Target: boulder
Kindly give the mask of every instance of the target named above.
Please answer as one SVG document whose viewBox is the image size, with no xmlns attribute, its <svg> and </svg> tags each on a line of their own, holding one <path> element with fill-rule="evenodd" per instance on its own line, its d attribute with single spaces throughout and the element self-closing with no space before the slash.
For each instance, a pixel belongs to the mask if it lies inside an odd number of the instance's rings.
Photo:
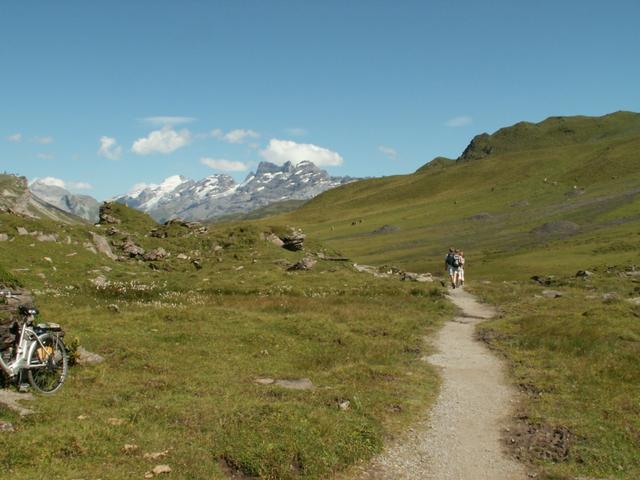
<svg viewBox="0 0 640 480">
<path fill-rule="evenodd" d="M 303 243 L 306 237 L 306 235 L 300 230 L 293 229 L 289 234 L 284 235 L 280 238 L 283 243 L 282 247 L 288 250 L 293 251 L 299 251 L 304 249 Z"/>
<path fill-rule="evenodd" d="M 85 349 L 81 346 L 77 348 L 77 353 L 76 364 L 85 366 L 98 364 L 104 362 L 104 358 L 96 353 L 90 352 Z"/>
<path fill-rule="evenodd" d="M 587 270 L 580 270 L 576 272 L 575 276 L 578 278 L 585 278 L 589 277 L 593 275 L 593 273 Z"/>
<path fill-rule="evenodd" d="M 317 262 L 318 261 L 310 257 L 306 257 L 289 267 L 287 270 L 290 271 L 309 270 L 315 266 Z"/>
<path fill-rule="evenodd" d="M 404 272 L 400 275 L 401 281 L 411 281 L 424 283 L 428 283 L 433 282 L 432 274 L 428 273 L 422 274 L 411 272 Z"/>
<path fill-rule="evenodd" d="M 144 255 L 145 251 L 143 248 L 135 244 L 135 242 L 130 238 L 126 238 L 122 245 L 122 249 L 125 254 L 132 258 Z"/>
<path fill-rule="evenodd" d="M 143 259 L 147 261 L 154 261 L 161 260 L 169 256 L 170 255 L 164 248 L 160 247 L 155 249 L 154 249 L 143 255 Z"/>
<path fill-rule="evenodd" d="M 38 241 L 43 242 L 57 242 L 59 237 L 55 234 L 39 234 L 36 238 Z"/>
<path fill-rule="evenodd" d="M 279 247 L 283 247 L 284 243 L 282 239 L 281 239 L 276 235 L 272 233 L 269 233 L 264 239 Z"/>
<path fill-rule="evenodd" d="M 106 277 L 102 275 L 100 275 L 95 278 L 90 280 L 89 281 L 97 288 L 105 288 L 109 283 Z"/>
<path fill-rule="evenodd" d="M 17 227 L 17 231 L 18 235 L 23 236 L 27 235 L 30 233 L 23 227 Z"/>
<path fill-rule="evenodd" d="M 90 232 L 92 237 L 93 243 L 98 252 L 103 254 L 112 260 L 116 260 L 117 256 L 113 252 L 106 238 L 94 232 Z"/>
<path fill-rule="evenodd" d="M 556 290 L 543 290 L 542 293 L 542 295 L 548 298 L 558 298 L 563 296 L 563 293 Z"/>
</svg>

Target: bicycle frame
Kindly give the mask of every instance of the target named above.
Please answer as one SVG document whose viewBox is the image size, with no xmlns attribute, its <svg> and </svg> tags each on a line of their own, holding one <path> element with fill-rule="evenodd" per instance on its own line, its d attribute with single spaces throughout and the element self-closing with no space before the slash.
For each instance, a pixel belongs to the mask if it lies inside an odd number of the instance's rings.
<svg viewBox="0 0 640 480">
<path fill-rule="evenodd" d="M 17 350 L 13 359 L 7 364 L 0 354 L 0 367 L 10 378 L 14 378 L 22 371 L 31 368 L 37 368 L 45 366 L 45 364 L 31 365 L 27 363 L 34 350 L 39 347 L 45 348 L 39 338 L 38 334 L 31 328 L 33 321 L 33 317 L 29 317 L 22 326 Z"/>
</svg>

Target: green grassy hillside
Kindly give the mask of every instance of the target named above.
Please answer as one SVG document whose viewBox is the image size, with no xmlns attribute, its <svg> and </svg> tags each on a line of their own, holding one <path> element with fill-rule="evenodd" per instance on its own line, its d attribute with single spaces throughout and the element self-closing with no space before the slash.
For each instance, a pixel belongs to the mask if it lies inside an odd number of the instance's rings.
<svg viewBox="0 0 640 480">
<path fill-rule="evenodd" d="M 36 399 L 34 415 L 22 418 L 0 406 L 0 421 L 12 423 L 17 431 L 0 435 L 0 461 L 3 473 L 15 479 L 40 478 L 141 478 L 158 463 L 171 465 L 171 478 L 228 478 L 229 473 L 269 479 L 325 478 L 380 451 L 385 439 L 403 429 L 436 397 L 438 381 L 436 372 L 419 358 L 428 350 L 423 341 L 451 311 L 439 287 L 382 279 L 374 283 L 369 275 L 356 273 L 346 264 L 321 259 L 317 252 L 333 253 L 311 237 L 305 243 L 305 252 L 290 252 L 265 239 L 265 233 L 289 230 L 283 225 L 264 229 L 242 223 L 212 226 L 175 222 L 160 226 L 147 216 L 118 204 L 109 204 L 104 212 L 115 223 L 93 226 L 64 224 L 0 212 L 0 233 L 7 236 L 0 243 L 0 283 L 21 283 L 33 292 L 44 320 L 60 323 L 67 332 L 67 339 L 105 357 L 105 363 L 90 367 L 74 367 L 66 384 L 56 396 Z M 129 241 L 149 252 L 162 247 L 170 256 L 158 259 L 129 258 L 122 248 Z M 92 233 L 106 238 L 118 260 L 96 252 Z M 307 379 L 314 385 L 310 390 L 289 389 L 265 379 L 284 381 Z M 318 262 L 310 271 L 287 271 L 288 267 L 306 256 L 314 257 Z M 154 461 L 144 454 L 166 452 Z"/>
<path fill-rule="evenodd" d="M 360 261 L 373 263 L 388 262 L 434 271 L 441 270 L 441 258 L 449 244 L 463 247 L 472 263 L 472 271 L 484 272 L 482 264 L 490 258 L 498 258 L 506 252 L 511 256 L 541 247 L 553 240 L 605 235 L 615 226 L 623 236 L 625 231 L 634 229 L 639 214 L 638 197 L 640 186 L 640 114 L 621 112 L 594 119 L 583 117 L 552 118 L 537 125 L 519 124 L 499 131 L 483 140 L 496 152 L 474 161 L 461 158 L 456 162 L 439 161 L 432 169 L 429 164 L 413 174 L 360 181 L 324 193 L 284 219 L 304 225 L 313 235 Z M 574 132 L 571 142 L 557 140 L 558 125 Z M 553 225 L 535 231 L 547 222 L 567 221 L 576 224 L 571 231 Z M 396 232 L 381 234 L 373 233 L 384 224 L 397 226 Z M 537 267 L 533 265 L 517 267 L 524 277 Z M 536 132 L 531 141 L 522 140 L 523 130 Z M 550 131 L 550 145 L 544 146 L 541 139 Z M 521 142 L 526 148 L 515 148 Z"/>
<path fill-rule="evenodd" d="M 640 382 L 638 364 L 640 339 L 640 114 L 620 112 L 602 117 L 556 117 L 537 124 L 521 123 L 475 139 L 457 161 L 439 157 L 413 174 L 359 181 L 324 193 L 296 211 L 265 219 L 204 226 L 176 222 L 159 226 L 147 216 L 117 204 L 107 207 L 117 222 L 94 227 L 0 212 L 0 281 L 19 283 L 33 291 L 45 318 L 61 324 L 88 349 L 105 356 L 106 362 L 96 367 L 76 367 L 59 395 L 36 401 L 36 416 L 22 418 L 0 408 L 0 420 L 13 422 L 17 431 L 0 437 L 0 461 L 13 478 L 139 478 L 157 463 L 170 464 L 174 478 L 227 478 L 233 474 L 270 479 L 327 478 L 372 455 L 427 408 L 437 394 L 437 372 L 419 359 L 429 350 L 422 341 L 453 313 L 438 283 L 418 284 L 356 273 L 347 262 L 327 260 L 345 255 L 360 263 L 397 265 L 414 271 L 442 273 L 444 252 L 451 244 L 466 251 L 468 287 L 481 298 L 498 306 L 499 317 L 480 327 L 478 335 L 508 360 L 512 381 L 523 393 L 507 441 L 516 455 L 547 479 L 601 478 L 640 479 Z M 291 252 L 270 243 L 268 233 L 285 233 L 293 225 L 306 231 L 305 252 Z M 133 243 L 148 252 L 162 247 L 171 256 L 152 260 L 126 256 L 124 246 Z M 289 390 L 266 380 L 310 379 L 313 390 Z M 118 260 L 94 252 L 94 233 L 106 237 Z M 308 255 L 319 262 L 311 271 L 288 271 L 288 267 Z M 160 461 L 150 460 L 144 453 L 168 451 Z M 577 270 L 591 271 L 577 278 Z"/>
<path fill-rule="evenodd" d="M 423 271 L 442 272 L 445 249 L 452 245 L 466 250 L 469 289 L 500 308 L 500 318 L 482 325 L 478 335 L 508 358 L 513 382 L 523 393 L 508 443 L 521 460 L 537 465 L 542 478 L 571 479 L 577 477 L 640 479 L 640 381 L 638 363 L 640 356 L 640 129 L 640 114 L 620 112 L 602 117 L 553 117 L 538 124 L 520 123 L 488 135 L 477 136 L 457 161 L 440 158 L 409 175 L 366 180 L 327 192 L 283 219 L 298 223 L 333 248 L 361 263 L 393 264 Z M 577 270 L 589 270 L 591 275 L 576 277 Z M 383 225 L 394 226 L 381 233 L 376 231 Z"/>
</svg>

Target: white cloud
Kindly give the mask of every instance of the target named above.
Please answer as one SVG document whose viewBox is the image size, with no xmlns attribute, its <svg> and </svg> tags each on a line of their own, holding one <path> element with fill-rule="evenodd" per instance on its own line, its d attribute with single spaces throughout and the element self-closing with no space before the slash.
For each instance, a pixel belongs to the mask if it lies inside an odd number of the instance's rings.
<svg viewBox="0 0 640 480">
<path fill-rule="evenodd" d="M 188 129 L 184 129 L 179 131 L 173 130 L 170 126 L 166 126 L 161 129 L 150 132 L 148 136 L 139 139 L 134 142 L 131 150 L 138 155 L 146 155 L 154 153 L 158 153 L 167 154 L 187 145 L 191 140 L 192 136 Z"/>
<path fill-rule="evenodd" d="M 337 153 L 328 149 L 312 144 L 302 144 L 287 140 L 271 139 L 267 148 L 260 151 L 261 156 L 270 162 L 281 165 L 288 161 L 294 164 L 297 164 L 303 161 L 310 161 L 319 166 L 335 166 L 343 164 L 343 158 Z"/>
<path fill-rule="evenodd" d="M 42 160 L 50 160 L 54 159 L 54 156 L 52 154 L 46 153 L 41 153 L 43 152 L 36 154 L 37 158 L 38 158 Z"/>
<path fill-rule="evenodd" d="M 248 165 L 242 162 L 238 161 L 234 161 L 223 159 L 216 159 L 204 157 L 200 161 L 202 164 L 214 169 L 225 171 L 244 171 L 248 170 Z"/>
<path fill-rule="evenodd" d="M 260 134 L 252 130 L 248 129 L 237 129 L 229 131 L 225 134 L 221 129 L 215 129 L 211 131 L 211 136 L 217 139 L 222 140 L 228 143 L 237 144 L 243 143 L 247 140 L 250 139 L 260 138 Z"/>
<path fill-rule="evenodd" d="M 15 133 L 6 137 L 7 140 L 13 142 L 20 142 L 22 139 L 22 134 L 20 133 Z"/>
<path fill-rule="evenodd" d="M 51 136 L 37 136 L 32 139 L 33 142 L 40 144 L 49 144 L 53 143 L 53 137 Z"/>
<path fill-rule="evenodd" d="M 303 128 L 299 127 L 293 127 L 285 129 L 285 133 L 286 133 L 291 136 L 299 137 L 307 135 L 307 130 Z"/>
<path fill-rule="evenodd" d="M 396 160 L 397 158 L 397 151 L 394 149 L 390 147 L 382 145 L 379 145 L 377 150 L 392 160 Z"/>
<path fill-rule="evenodd" d="M 122 147 L 118 145 L 116 139 L 111 137 L 103 136 L 100 139 L 100 147 L 97 153 L 111 160 L 117 160 L 121 157 L 122 153 Z"/>
<path fill-rule="evenodd" d="M 54 186 L 62 188 L 65 188 L 65 182 L 61 179 L 53 177 L 46 177 L 42 178 L 36 178 L 30 183 L 32 184 L 37 182 L 45 185 Z"/>
<path fill-rule="evenodd" d="M 70 182 L 68 183 L 61 179 L 54 177 L 45 177 L 43 178 L 36 178 L 30 182 L 30 186 L 31 185 L 37 182 L 38 183 L 50 186 L 60 187 L 61 188 L 71 190 L 89 190 L 94 188 L 92 185 L 86 182 Z"/>
<path fill-rule="evenodd" d="M 445 122 L 445 126 L 450 127 L 462 127 L 471 124 L 473 120 L 472 117 L 465 115 L 461 116 L 459 116 L 452 118 Z"/>
<path fill-rule="evenodd" d="M 196 121 L 196 118 L 192 117 L 180 116 L 152 116 L 141 119 L 144 122 L 156 126 L 172 126 L 184 124 L 189 123 Z"/>
</svg>

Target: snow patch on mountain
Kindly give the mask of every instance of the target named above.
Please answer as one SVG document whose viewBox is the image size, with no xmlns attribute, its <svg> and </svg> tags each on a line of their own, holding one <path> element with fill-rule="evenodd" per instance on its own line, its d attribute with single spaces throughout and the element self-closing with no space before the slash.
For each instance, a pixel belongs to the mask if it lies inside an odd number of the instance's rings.
<svg viewBox="0 0 640 480">
<path fill-rule="evenodd" d="M 147 213 L 157 220 L 162 221 L 178 217 L 188 220 L 206 220 L 236 213 L 246 213 L 274 202 L 293 199 L 300 200 L 309 199 L 331 188 L 356 180 L 350 177 L 332 177 L 325 171 L 308 161 L 303 161 L 294 166 L 290 161 L 281 166 L 268 162 L 261 162 L 256 171 L 249 174 L 242 183 L 236 183 L 229 175 L 215 174 L 198 181 L 191 180 L 179 175 L 170 176 L 158 185 L 144 185 L 114 199 L 119 202 Z"/>
</svg>

